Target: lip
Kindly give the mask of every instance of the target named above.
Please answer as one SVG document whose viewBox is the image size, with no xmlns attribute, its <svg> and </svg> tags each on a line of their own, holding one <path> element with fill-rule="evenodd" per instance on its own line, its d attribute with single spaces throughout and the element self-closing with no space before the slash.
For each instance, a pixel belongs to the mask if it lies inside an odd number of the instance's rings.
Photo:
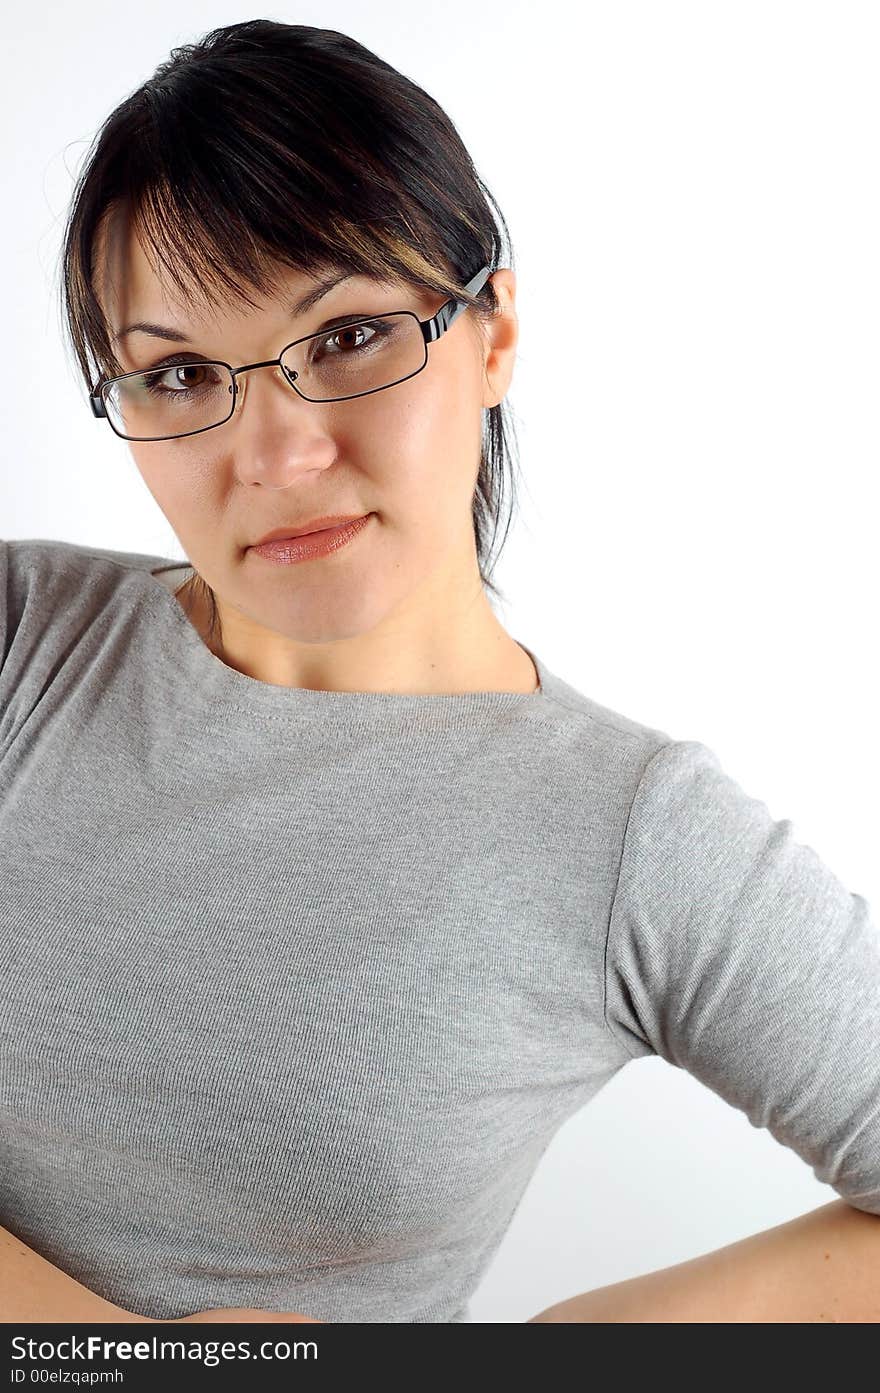
<svg viewBox="0 0 880 1393">
<path fill-rule="evenodd" d="M 250 545 L 259 546 L 269 542 L 296 538 L 318 532 L 332 529 L 350 523 L 358 521 L 368 515 L 327 515 L 312 520 L 299 528 L 282 526 L 269 532 Z"/>
<path fill-rule="evenodd" d="M 294 537 L 286 536 L 250 546 L 249 553 L 270 563 L 287 565 L 327 556 L 344 548 L 361 532 L 367 527 L 374 514 L 370 513 L 334 527 L 320 529 Z"/>
</svg>

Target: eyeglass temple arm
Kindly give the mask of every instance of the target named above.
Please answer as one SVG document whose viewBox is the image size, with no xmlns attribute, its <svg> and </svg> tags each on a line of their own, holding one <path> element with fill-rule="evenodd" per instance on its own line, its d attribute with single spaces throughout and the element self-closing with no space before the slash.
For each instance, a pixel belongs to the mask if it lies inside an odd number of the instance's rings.
<svg viewBox="0 0 880 1393">
<path fill-rule="evenodd" d="M 443 305 L 432 319 L 421 323 L 426 342 L 432 342 L 439 338 L 468 306 L 464 301 L 451 299 Z M 485 266 L 463 287 L 468 294 L 476 296 L 483 287 L 492 273 L 490 267 Z"/>
<path fill-rule="evenodd" d="M 433 318 L 422 323 L 422 327 L 426 342 L 432 342 L 441 336 L 467 307 L 465 302 L 458 300 L 451 300 L 445 303 Z M 491 268 L 485 265 L 463 288 L 470 295 L 477 295 L 491 275 Z M 95 417 L 106 417 L 107 413 L 100 390 L 89 395 L 89 400 L 92 412 Z"/>
</svg>

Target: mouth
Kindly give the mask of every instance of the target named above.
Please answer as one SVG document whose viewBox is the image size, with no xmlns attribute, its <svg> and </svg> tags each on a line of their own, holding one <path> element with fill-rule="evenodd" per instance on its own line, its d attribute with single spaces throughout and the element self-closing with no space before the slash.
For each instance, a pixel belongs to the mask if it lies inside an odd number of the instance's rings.
<svg viewBox="0 0 880 1393">
<path fill-rule="evenodd" d="M 368 513 L 334 526 L 320 528 L 293 536 L 280 529 L 283 535 L 264 542 L 252 544 L 248 549 L 248 553 L 267 562 L 284 565 L 326 557 L 347 547 L 360 532 L 367 528 L 373 514 Z"/>
<path fill-rule="evenodd" d="M 282 526 L 271 531 L 249 545 L 254 547 L 277 541 L 289 540 L 334 530 L 342 526 L 362 521 L 370 514 L 360 514 L 358 515 L 330 515 L 316 518 L 300 526 Z"/>
</svg>

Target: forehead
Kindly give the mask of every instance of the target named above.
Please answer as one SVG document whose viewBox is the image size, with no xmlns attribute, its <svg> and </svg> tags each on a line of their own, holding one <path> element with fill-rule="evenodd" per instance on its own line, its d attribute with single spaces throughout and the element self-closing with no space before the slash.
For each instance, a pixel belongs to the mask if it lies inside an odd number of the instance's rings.
<svg viewBox="0 0 880 1393">
<path fill-rule="evenodd" d="M 95 237 L 94 274 L 95 291 L 107 321 L 111 338 L 125 325 L 137 319 L 160 320 L 214 328 L 228 313 L 248 317 L 266 310 L 278 311 L 277 297 L 281 294 L 284 304 L 290 304 L 331 272 L 355 286 L 373 279 L 363 275 L 349 275 L 340 267 L 325 263 L 306 275 L 278 262 L 271 267 L 271 288 L 265 296 L 254 288 L 247 288 L 248 302 L 239 299 L 230 291 L 227 297 L 215 285 L 187 287 L 187 294 L 182 293 L 164 267 L 154 262 L 154 252 L 145 250 L 139 229 L 130 213 L 121 206 L 108 211 Z"/>
<path fill-rule="evenodd" d="M 109 209 L 95 237 L 94 274 L 95 291 L 113 336 L 120 326 L 135 317 L 134 310 L 146 306 L 165 310 L 171 315 L 181 312 L 184 308 L 176 294 L 174 286 L 156 272 L 136 232 L 133 218 L 126 208 L 118 206 Z"/>
</svg>

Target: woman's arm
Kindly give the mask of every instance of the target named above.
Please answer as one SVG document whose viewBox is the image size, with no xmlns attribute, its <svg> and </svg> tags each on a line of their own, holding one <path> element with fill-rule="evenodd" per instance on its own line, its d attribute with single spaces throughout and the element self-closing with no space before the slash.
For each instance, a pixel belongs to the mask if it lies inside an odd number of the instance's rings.
<svg viewBox="0 0 880 1393">
<path fill-rule="evenodd" d="M 526 1323 L 880 1323 L 880 1218 L 838 1200 L 777 1226 L 691 1260 L 593 1290 L 556 1303 Z"/>
<path fill-rule="evenodd" d="M 142 1323 L 146 1318 L 127 1311 L 100 1297 L 29 1248 L 11 1232 L 0 1226 L 0 1323 L 23 1322 L 67 1322 L 82 1323 L 98 1321 Z"/>
</svg>

